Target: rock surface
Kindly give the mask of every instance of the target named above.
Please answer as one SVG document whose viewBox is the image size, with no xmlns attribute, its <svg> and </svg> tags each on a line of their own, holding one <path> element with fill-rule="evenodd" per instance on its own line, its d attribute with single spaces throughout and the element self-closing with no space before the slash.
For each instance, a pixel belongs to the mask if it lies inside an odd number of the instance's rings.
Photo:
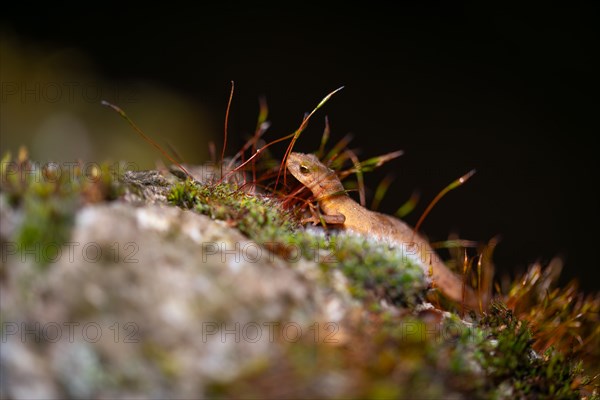
<svg viewBox="0 0 600 400">
<path fill-rule="evenodd" d="M 428 281 L 419 266 L 410 266 L 394 248 L 364 237 L 299 228 L 274 199 L 248 195 L 237 190 L 185 183 L 170 174 L 156 171 L 125 172 L 117 182 L 110 179 L 67 182 L 31 182 L 20 180 L 13 170 L 3 169 L 0 191 L 0 326 L 0 395 L 1 399 L 118 398 L 472 398 L 537 398 L 542 394 L 575 399 L 576 371 L 561 354 L 540 355 L 531 349 L 531 332 L 505 306 L 497 305 L 483 318 L 467 322 L 424 301 Z"/>
<path fill-rule="evenodd" d="M 277 356 L 281 342 L 301 340 L 300 336 L 313 334 L 314 324 L 340 323 L 352 303 L 348 294 L 316 282 L 317 264 L 302 260 L 294 268 L 220 221 L 173 207 L 150 205 L 139 207 L 123 202 L 82 207 L 77 214 L 72 236 L 53 264 L 40 271 L 32 255 L 20 252 L 7 256 L 3 270 L 7 275 L 3 280 L 1 309 L 4 327 L 2 348 L 3 398 L 45 398 L 63 395 L 80 398 L 128 397 L 140 390 L 151 398 L 183 397 L 194 398 L 205 396 L 207 383 L 227 382 Z M 124 382 L 131 392 L 122 393 Z"/>
</svg>

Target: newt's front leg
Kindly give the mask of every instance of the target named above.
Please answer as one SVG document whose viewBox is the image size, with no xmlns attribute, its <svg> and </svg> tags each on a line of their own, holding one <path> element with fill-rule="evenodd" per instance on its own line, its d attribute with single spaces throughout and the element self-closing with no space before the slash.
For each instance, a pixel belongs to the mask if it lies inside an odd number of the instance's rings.
<svg viewBox="0 0 600 400">
<path fill-rule="evenodd" d="M 343 214 L 328 214 L 330 215 L 319 213 L 318 211 L 311 208 L 311 217 L 305 218 L 300 222 L 303 224 L 311 222 L 314 226 L 320 223 L 324 226 L 331 225 L 343 225 L 346 219 Z"/>
</svg>

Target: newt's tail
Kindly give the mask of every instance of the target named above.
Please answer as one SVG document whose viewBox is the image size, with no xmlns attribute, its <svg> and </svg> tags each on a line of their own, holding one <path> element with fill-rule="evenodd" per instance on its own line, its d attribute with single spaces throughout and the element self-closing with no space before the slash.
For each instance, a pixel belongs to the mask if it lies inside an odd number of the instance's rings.
<svg viewBox="0 0 600 400">
<path fill-rule="evenodd" d="M 480 286 L 476 289 L 470 287 L 468 283 L 458 275 L 448 269 L 448 268 L 437 256 L 430 267 L 430 276 L 435 287 L 439 289 L 444 296 L 457 303 L 462 305 L 469 310 L 475 311 L 481 313 L 486 310 L 491 298 L 491 265 L 487 267 L 483 277 L 480 280 Z"/>
</svg>

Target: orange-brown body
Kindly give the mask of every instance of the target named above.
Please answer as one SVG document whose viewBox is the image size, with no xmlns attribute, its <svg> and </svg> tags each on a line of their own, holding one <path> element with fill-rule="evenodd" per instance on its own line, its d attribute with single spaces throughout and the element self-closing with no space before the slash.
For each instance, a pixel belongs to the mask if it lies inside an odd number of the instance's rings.
<svg viewBox="0 0 600 400">
<path fill-rule="evenodd" d="M 445 296 L 457 302 L 462 302 L 464 297 L 464 304 L 470 309 L 479 309 L 479 298 L 470 287 L 466 287 L 460 277 L 449 270 L 432 248 L 426 239 L 419 235 L 408 225 L 395 217 L 371 211 L 363 207 L 348 196 L 335 172 L 324 165 L 313 154 L 291 153 L 287 160 L 287 168 L 293 176 L 309 189 L 317 200 L 322 211 L 325 222 L 337 225 L 356 233 L 388 242 L 398 248 L 410 260 L 418 263 L 435 284 Z"/>
</svg>

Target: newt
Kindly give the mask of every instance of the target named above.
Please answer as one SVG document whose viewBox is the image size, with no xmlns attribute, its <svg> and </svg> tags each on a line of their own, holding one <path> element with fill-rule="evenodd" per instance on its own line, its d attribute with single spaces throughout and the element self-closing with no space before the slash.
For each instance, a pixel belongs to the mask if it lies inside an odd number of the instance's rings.
<svg viewBox="0 0 600 400">
<path fill-rule="evenodd" d="M 287 168 L 296 179 L 310 190 L 317 201 L 322 212 L 321 219 L 327 224 L 331 224 L 360 235 L 378 239 L 400 249 L 406 257 L 419 265 L 437 288 L 447 297 L 455 302 L 462 303 L 468 308 L 475 310 L 479 310 L 479 298 L 472 288 L 466 286 L 458 275 L 449 270 L 425 238 L 417 233 L 406 223 L 392 216 L 372 211 L 361 206 L 348 195 L 336 173 L 321 162 L 315 155 L 292 152 L 288 157 L 286 164 Z M 319 218 L 313 217 L 312 220 L 315 224 L 319 222 Z M 480 299 L 485 307 L 485 299 Z"/>
</svg>

